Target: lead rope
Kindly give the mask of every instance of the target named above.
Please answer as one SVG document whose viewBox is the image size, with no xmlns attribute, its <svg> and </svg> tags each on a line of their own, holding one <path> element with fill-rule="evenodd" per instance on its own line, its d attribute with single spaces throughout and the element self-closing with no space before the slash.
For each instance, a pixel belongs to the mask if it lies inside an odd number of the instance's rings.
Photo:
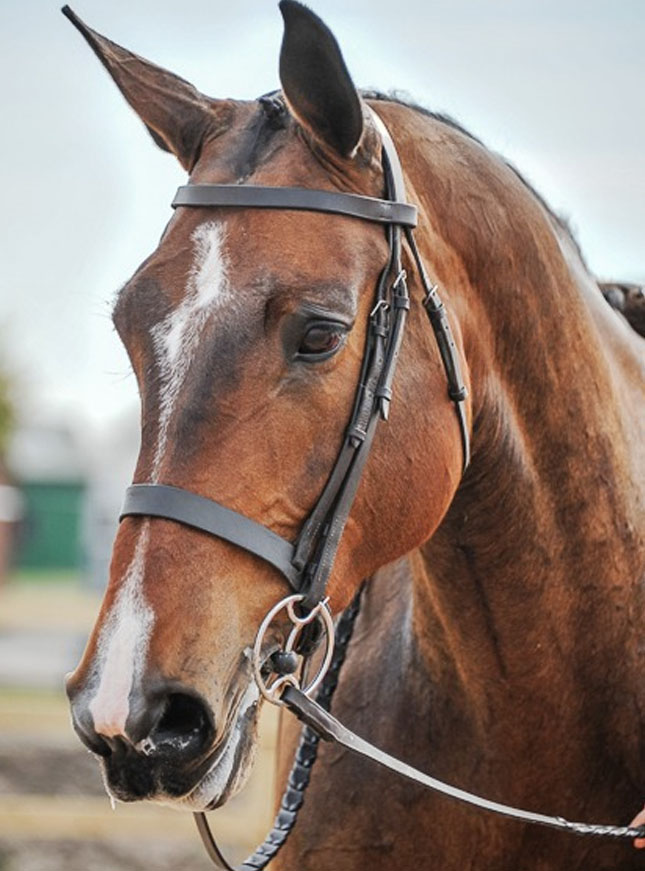
<svg viewBox="0 0 645 871">
<path fill-rule="evenodd" d="M 263 841 L 247 859 L 236 869 L 229 865 L 219 849 L 204 812 L 193 813 L 197 828 L 209 858 L 220 871 L 260 871 L 266 867 L 286 842 L 297 820 L 318 754 L 320 735 L 307 725 L 304 725 L 288 779 L 273 826 Z M 361 598 L 365 584 L 363 584 L 351 603 L 341 616 L 336 624 L 334 655 L 316 698 L 316 705 L 325 712 L 329 712 L 353 632 L 356 618 L 360 610 Z"/>
</svg>

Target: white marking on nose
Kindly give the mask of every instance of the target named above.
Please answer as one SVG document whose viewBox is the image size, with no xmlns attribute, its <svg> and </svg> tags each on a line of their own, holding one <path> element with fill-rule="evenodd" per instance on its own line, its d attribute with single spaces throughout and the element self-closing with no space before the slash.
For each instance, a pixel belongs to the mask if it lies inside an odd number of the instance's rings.
<svg viewBox="0 0 645 871">
<path fill-rule="evenodd" d="M 160 373 L 160 404 L 157 443 L 153 462 L 152 481 L 157 481 L 167 445 L 169 425 L 176 406 L 180 391 L 195 355 L 201 334 L 210 314 L 222 304 L 231 301 L 231 294 L 227 276 L 227 265 L 224 253 L 224 227 L 216 222 L 208 222 L 199 226 L 192 235 L 195 251 L 195 260 L 189 275 L 185 295 L 180 304 L 151 330 L 152 338 Z"/>
<path fill-rule="evenodd" d="M 89 706 L 96 732 L 107 737 L 113 737 L 125 734 L 125 726 L 129 711 L 129 696 L 133 685 L 140 677 L 144 668 L 148 645 L 155 614 L 145 600 L 142 589 L 145 556 L 149 535 L 149 528 L 147 522 L 141 532 L 120 590 L 100 635 L 97 654 L 97 668 L 98 688 Z"/>
</svg>

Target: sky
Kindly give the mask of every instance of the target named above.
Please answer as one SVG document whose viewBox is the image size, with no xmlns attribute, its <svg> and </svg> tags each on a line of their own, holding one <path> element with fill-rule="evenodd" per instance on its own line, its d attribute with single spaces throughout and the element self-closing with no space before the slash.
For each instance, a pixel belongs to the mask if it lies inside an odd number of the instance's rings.
<svg viewBox="0 0 645 871">
<path fill-rule="evenodd" d="M 171 212 L 169 203 L 185 176 L 175 159 L 158 149 L 78 33 L 50 0 L 0 0 L 0 68 L 2 76 L 1 188 L 4 200 L 0 241 L 0 365 L 11 372 L 22 412 L 68 419 L 76 428 L 105 432 L 137 406 L 136 385 L 109 318 L 114 294 L 155 246 Z M 448 112 L 489 145 L 513 161 L 555 209 L 569 217 L 591 267 L 600 277 L 645 281 L 645 2 L 638 0 L 411 0 L 404 4 L 373 0 L 311 0 L 310 5 L 335 32 L 356 85 L 399 90 L 432 109 Z M 126 47 L 183 76 L 212 97 L 253 98 L 278 86 L 277 67 L 282 22 L 274 0 L 109 0 L 72 0 L 71 5 L 88 24 Z"/>
</svg>

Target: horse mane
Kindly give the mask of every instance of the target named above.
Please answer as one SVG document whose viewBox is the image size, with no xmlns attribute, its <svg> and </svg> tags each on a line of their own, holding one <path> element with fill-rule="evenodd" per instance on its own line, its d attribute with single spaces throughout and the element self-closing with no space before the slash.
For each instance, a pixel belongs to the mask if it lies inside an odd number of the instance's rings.
<svg viewBox="0 0 645 871">
<path fill-rule="evenodd" d="M 449 114 L 431 110 L 411 100 L 400 91 L 396 90 L 385 92 L 370 89 L 361 91 L 361 96 L 368 100 L 393 102 L 441 123 L 459 132 L 488 150 L 500 158 L 504 163 L 517 177 L 526 188 L 538 201 L 555 224 L 564 233 L 574 246 L 585 268 L 589 270 L 580 245 L 568 218 L 554 211 L 540 192 L 530 183 L 519 169 L 510 161 L 502 155 L 488 148 L 485 143 Z"/>
<path fill-rule="evenodd" d="M 619 312 L 636 332 L 645 338 L 645 284 L 601 280 L 594 278 L 603 296 L 610 307 Z M 399 91 L 384 92 L 369 89 L 361 91 L 362 98 L 370 100 L 393 102 L 441 123 L 459 132 L 486 149 L 485 143 L 449 114 L 433 111 L 413 101 Z M 540 192 L 533 186 L 513 163 L 497 152 L 490 151 L 498 156 L 542 206 L 556 226 L 573 245 L 584 268 L 592 275 L 569 219 L 560 213 L 554 211 Z"/>
<path fill-rule="evenodd" d="M 415 102 L 397 89 L 386 92 L 373 89 L 360 89 L 360 95 L 367 100 L 392 102 L 439 122 L 459 132 L 500 158 L 503 162 L 517 177 L 526 188 L 538 201 L 554 223 L 570 240 L 585 268 L 589 271 L 583 252 L 568 219 L 564 216 L 555 212 L 541 194 L 526 178 L 515 165 L 498 152 L 494 152 L 480 139 L 449 114 L 431 110 Z M 284 126 L 287 109 L 282 92 L 278 89 L 269 92 L 258 98 L 263 111 L 264 119 L 271 131 L 279 130 Z"/>
</svg>

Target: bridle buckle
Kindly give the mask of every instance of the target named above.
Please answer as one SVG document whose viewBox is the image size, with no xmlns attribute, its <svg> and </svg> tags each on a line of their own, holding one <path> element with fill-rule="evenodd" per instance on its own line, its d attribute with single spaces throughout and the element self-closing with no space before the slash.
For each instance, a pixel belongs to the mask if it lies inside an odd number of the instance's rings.
<svg viewBox="0 0 645 871">
<path fill-rule="evenodd" d="M 371 311 L 369 317 L 373 319 L 381 309 L 386 312 L 390 309 L 390 303 L 385 299 L 379 299 Z"/>
</svg>

